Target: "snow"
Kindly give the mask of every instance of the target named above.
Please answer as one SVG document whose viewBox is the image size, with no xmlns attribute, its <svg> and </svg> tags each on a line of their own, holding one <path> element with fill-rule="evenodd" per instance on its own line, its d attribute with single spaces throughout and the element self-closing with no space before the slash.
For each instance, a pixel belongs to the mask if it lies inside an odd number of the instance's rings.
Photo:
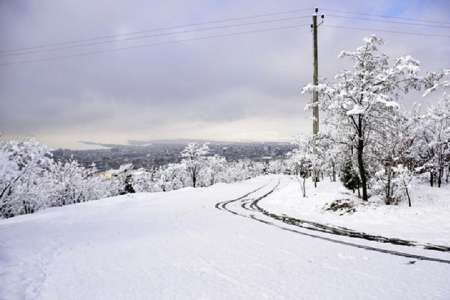
<svg viewBox="0 0 450 300">
<path fill-rule="evenodd" d="M 365 110 L 361 105 L 357 104 L 355 104 L 352 109 L 346 112 L 346 113 L 348 116 L 353 115 L 357 115 L 364 114 Z"/>
<path fill-rule="evenodd" d="M 426 184 L 417 184 L 410 187 L 412 207 L 408 207 L 406 201 L 397 205 L 384 205 L 381 199 L 372 197 L 367 205 L 357 205 L 355 213 L 341 215 L 342 212 L 327 211 L 323 209 L 326 204 L 338 199 L 354 199 L 355 203 L 363 203 L 352 192 L 344 188 L 340 182 L 331 182 L 326 178 L 318 184 L 318 189 L 314 188 L 313 183 L 308 179 L 306 189 L 307 197 L 302 199 L 300 185 L 297 180 L 292 179 L 286 187 L 271 197 L 265 199 L 260 205 L 272 212 L 284 213 L 290 216 L 311 221 L 315 221 L 332 225 L 341 226 L 368 233 L 411 240 L 419 242 L 450 246 L 450 195 L 450 186 L 444 184 L 442 188 L 430 187 Z"/>
<path fill-rule="evenodd" d="M 262 176 L 245 182 L 230 184 L 218 184 L 205 188 L 187 188 L 165 193 L 141 193 L 45 210 L 0 221 L 0 299 L 311 299 L 450 299 L 448 280 L 450 276 L 450 264 L 423 260 L 412 263 L 410 258 L 388 254 L 338 243 L 342 241 L 449 259 L 449 254 L 402 246 L 382 245 L 378 243 L 323 234 L 312 235 L 310 230 L 297 234 L 214 208 L 216 202 L 234 199 L 262 186 L 252 197 L 265 194 L 280 181 L 279 188 L 261 203 L 266 206 L 287 202 L 285 208 L 299 201 L 299 188 L 288 176 Z M 321 195 L 333 194 L 332 188 Z M 316 200 L 318 196 L 304 201 Z"/>
</svg>

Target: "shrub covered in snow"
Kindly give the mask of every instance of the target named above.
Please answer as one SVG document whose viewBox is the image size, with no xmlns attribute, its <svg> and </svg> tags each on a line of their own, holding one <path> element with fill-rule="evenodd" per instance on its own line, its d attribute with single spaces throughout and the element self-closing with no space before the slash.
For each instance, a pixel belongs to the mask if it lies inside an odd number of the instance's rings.
<svg viewBox="0 0 450 300">
<path fill-rule="evenodd" d="M 189 186 L 195 187 L 212 185 L 218 182 L 233 182 L 251 178 L 263 174 L 264 170 L 264 164 L 247 160 L 227 162 L 225 158 L 217 155 L 209 155 L 207 145 L 190 144 L 181 152 L 182 162 L 162 166 L 157 169 L 147 170 L 143 169 L 135 170 L 132 164 L 122 165 L 118 170 L 111 170 L 105 174 L 99 173 L 95 167 L 85 168 L 74 160 L 67 162 L 54 161 L 48 147 L 32 139 L 26 139 L 22 141 L 0 141 L 0 217 L 5 218 L 21 214 L 32 213 L 41 208 L 65 205 L 93 200 L 116 195 L 137 192 L 153 192 L 170 191 Z M 279 162 L 274 168 L 273 172 L 281 171 L 283 163 Z"/>
<path fill-rule="evenodd" d="M 0 217 L 10 217 L 21 214 L 32 213 L 39 209 L 52 206 L 59 206 L 102 198 L 111 195 L 111 187 L 109 183 L 97 175 L 95 167 L 87 169 L 81 166 L 75 161 L 63 163 L 54 161 L 48 147 L 31 138 L 24 140 L 0 141 Z"/>
</svg>

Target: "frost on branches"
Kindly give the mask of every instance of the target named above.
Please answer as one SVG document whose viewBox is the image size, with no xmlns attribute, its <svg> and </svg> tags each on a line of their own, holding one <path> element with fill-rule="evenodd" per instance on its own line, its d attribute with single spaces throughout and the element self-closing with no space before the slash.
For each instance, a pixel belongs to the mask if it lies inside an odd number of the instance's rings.
<svg viewBox="0 0 450 300">
<path fill-rule="evenodd" d="M 300 183 L 303 198 L 307 197 L 306 196 L 306 178 L 310 177 L 313 170 L 313 157 L 311 157 L 311 153 L 302 147 L 301 143 L 299 148 L 294 150 L 291 154 L 289 163 L 291 167 L 291 173 L 296 176 Z"/>
<path fill-rule="evenodd" d="M 70 204 L 83 202 L 98 199 L 109 196 L 110 185 L 100 177 L 96 175 L 97 171 L 94 165 L 88 169 L 83 167 L 76 161 L 64 162 L 55 162 L 51 164 L 50 172 L 52 180 L 53 191 L 51 197 L 51 206 L 60 206 Z"/>
<path fill-rule="evenodd" d="M 408 186 L 415 178 L 422 179 L 424 174 L 428 174 L 430 184 L 440 186 L 444 181 L 448 183 L 450 171 L 450 110 L 449 83 L 450 69 L 440 72 L 428 73 L 424 76 L 419 76 L 419 62 L 408 56 L 391 59 L 379 50 L 384 41 L 373 35 L 364 39 L 364 44 L 354 51 L 343 51 L 338 57 L 352 60 L 352 68 L 336 75 L 334 82 L 306 86 L 302 92 L 318 91 L 320 99 L 320 109 L 325 113 L 322 126 L 322 133 L 312 138 L 321 141 L 327 141 L 325 148 L 322 143 L 316 143 L 315 154 L 324 160 L 325 156 L 330 156 L 335 168 L 347 174 L 340 174 L 346 184 L 352 189 L 361 187 L 363 200 L 368 200 L 370 187 L 372 194 L 382 195 L 387 204 L 397 203 L 403 199 L 411 203 Z M 398 102 L 402 96 L 413 90 L 425 90 L 424 96 L 438 93 L 438 100 L 424 110 L 418 105 L 410 113 L 401 108 Z M 330 172 L 331 164 L 326 164 L 326 158 L 320 172 Z M 349 177 L 356 184 L 348 184 Z M 352 170 L 356 165 L 357 174 Z"/>
<path fill-rule="evenodd" d="M 420 171 L 429 172 L 429 181 L 431 186 L 436 184 L 439 188 L 444 180 L 445 174 L 445 182 L 448 183 L 450 171 L 450 95 L 450 70 L 446 70 L 439 76 L 433 76 L 441 79 L 434 83 L 431 88 L 427 89 L 424 95 L 426 96 L 430 93 L 442 90 L 442 93 L 438 97 L 438 102 L 427 108 L 425 112 L 421 112 L 419 107 L 414 113 L 413 119 L 415 134 L 417 137 L 417 141 L 414 146 L 414 151 L 421 163 L 416 166 Z"/>
<path fill-rule="evenodd" d="M 109 186 L 99 177 L 93 175 L 97 170 L 84 168 L 74 161 L 65 163 L 55 162 L 48 148 L 44 145 L 32 139 L 21 141 L 0 141 L 0 217 L 11 217 L 16 215 L 32 213 L 39 209 L 52 206 L 58 206 L 101 198 L 109 195 Z"/>
<path fill-rule="evenodd" d="M 190 178 L 193 187 L 195 188 L 198 183 L 199 175 L 206 162 L 206 156 L 209 152 L 209 148 L 207 144 L 200 145 L 196 143 L 191 143 L 186 146 L 186 148 L 182 151 L 181 155 L 183 159 L 182 162 Z"/>
<path fill-rule="evenodd" d="M 1 169 L 0 180 L 0 215 L 3 217 L 10 217 L 18 214 L 31 213 L 43 206 L 46 206 L 52 193 L 48 188 L 51 183 L 51 176 L 49 176 L 49 171 L 52 162 L 48 148 L 34 140 L 26 140 L 24 141 L 1 141 L 0 148 Z"/>
<path fill-rule="evenodd" d="M 119 169 L 102 172 L 98 172 L 94 165 L 89 168 L 82 167 L 76 160 L 66 162 L 54 161 L 48 147 L 34 140 L 23 141 L 0 141 L 0 218 L 7 218 L 22 214 L 28 214 L 47 207 L 68 205 L 118 195 L 137 192 L 165 192 L 190 186 L 197 187 L 204 187 L 220 182 L 233 182 L 247 179 L 263 174 L 265 169 L 265 164 L 248 160 L 243 160 L 228 162 L 225 158 L 218 155 L 209 155 L 208 145 L 190 144 L 180 153 L 181 161 L 156 168 L 135 170 L 132 164 L 121 165 Z M 270 165 L 271 172 L 285 172 L 285 166 L 283 162 L 273 161 Z"/>
<path fill-rule="evenodd" d="M 343 51 L 338 57 L 350 59 L 353 63 L 353 68 L 335 76 L 336 82 L 331 84 L 324 84 L 317 86 L 309 85 L 304 88 L 305 93 L 318 90 L 320 97 L 320 109 L 327 113 L 327 118 L 339 124 L 340 133 L 339 142 L 344 143 L 355 149 L 359 175 L 361 182 L 363 200 L 368 200 L 368 149 L 378 137 L 378 133 L 387 130 L 395 113 L 399 108 L 397 101 L 401 94 L 407 93 L 412 89 L 420 89 L 422 82 L 418 75 L 419 67 L 419 62 L 409 56 L 401 57 L 392 60 L 378 49 L 384 43 L 381 39 L 373 35 L 364 39 L 364 44 L 355 51 Z"/>
</svg>

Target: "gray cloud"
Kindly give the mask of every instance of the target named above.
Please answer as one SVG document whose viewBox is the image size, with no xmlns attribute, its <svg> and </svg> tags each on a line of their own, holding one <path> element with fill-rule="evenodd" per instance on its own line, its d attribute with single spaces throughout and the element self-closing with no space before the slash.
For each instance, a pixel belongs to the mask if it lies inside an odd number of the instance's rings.
<svg viewBox="0 0 450 300">
<path fill-rule="evenodd" d="M 288 139 L 300 131 L 310 131 L 309 113 L 303 110 L 310 97 L 300 94 L 300 87 L 311 80 L 311 38 L 308 25 L 301 28 L 143 48 L 37 63 L 0 67 L 0 131 L 14 135 L 33 135 L 54 146 L 76 147 L 77 140 L 94 140 L 119 143 L 131 139 L 174 138 L 256 139 Z M 131 3 L 127 1 L 19 1 L 0 1 L 0 44 L 2 49 L 11 49 L 53 42 L 76 40 L 97 36 L 127 32 L 159 27 L 299 8 L 299 1 L 139 1 Z M 396 55 L 411 54 L 422 62 L 424 69 L 431 70 L 450 66 L 450 44 L 448 38 L 410 36 L 384 33 L 385 53 Z M 323 1 L 320 7 L 438 20 L 449 20 L 449 10 L 446 1 L 425 5 L 420 1 L 380 1 L 364 4 L 360 1 Z M 342 68 L 349 67 L 348 62 L 336 60 L 341 49 L 354 49 L 369 32 L 345 30 L 326 26 L 320 28 L 320 76 L 331 77 Z M 448 34 L 448 29 L 419 27 L 332 18 L 326 17 L 325 25 L 348 25 L 406 31 Z M 116 47 L 139 45 L 174 39 L 174 37 L 162 37 L 140 41 L 98 45 L 95 49 L 110 49 Z M 182 35 L 177 38 L 190 38 L 242 30 L 268 28 L 282 25 L 265 24 L 252 27 Z M 67 49 L 32 58 L 74 54 L 85 50 Z M 301 8 L 314 7 L 314 1 L 302 1 Z M 309 18 L 282 24 L 309 24 Z"/>
</svg>

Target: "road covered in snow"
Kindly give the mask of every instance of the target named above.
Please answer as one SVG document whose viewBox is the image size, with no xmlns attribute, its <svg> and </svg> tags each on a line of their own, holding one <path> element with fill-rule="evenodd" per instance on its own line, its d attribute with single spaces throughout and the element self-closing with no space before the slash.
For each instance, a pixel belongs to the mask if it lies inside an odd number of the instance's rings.
<svg viewBox="0 0 450 300">
<path fill-rule="evenodd" d="M 450 299 L 450 253 L 388 243 L 383 243 L 329 233 L 284 222 L 261 212 L 264 202 L 273 199 L 292 185 L 292 179 L 284 176 L 263 176 L 248 181 L 232 184 L 218 184 L 205 188 L 187 188 L 167 193 L 133 194 L 58 208 L 49 209 L 33 214 L 0 221 L 0 299 L 350 299 Z"/>
</svg>

